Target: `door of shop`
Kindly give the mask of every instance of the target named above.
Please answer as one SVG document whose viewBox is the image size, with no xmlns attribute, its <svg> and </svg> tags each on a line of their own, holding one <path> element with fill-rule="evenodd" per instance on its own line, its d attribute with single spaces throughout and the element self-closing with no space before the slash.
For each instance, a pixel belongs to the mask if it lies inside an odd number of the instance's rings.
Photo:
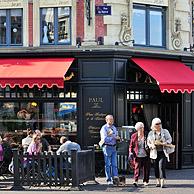
<svg viewBox="0 0 194 194">
<path fill-rule="evenodd" d="M 158 114 L 162 121 L 162 127 L 168 129 L 172 137 L 172 141 L 176 146 L 175 152 L 170 155 L 170 162 L 166 164 L 168 168 L 178 169 L 180 167 L 179 156 L 180 136 L 180 129 L 181 123 L 180 125 L 181 119 L 179 115 L 180 115 L 180 107 L 179 103 L 161 103 L 163 104 L 159 104 L 158 110 Z"/>
<path fill-rule="evenodd" d="M 164 128 L 168 129 L 172 137 L 172 143 L 176 145 L 176 151 L 172 154 L 170 156 L 170 161 L 171 162 L 167 163 L 167 168 L 176 169 L 180 167 L 179 153 L 178 148 L 180 144 L 179 139 L 179 134 L 180 130 L 179 129 L 181 125 L 180 124 L 181 118 L 179 118 L 180 116 L 179 103 L 156 103 L 158 104 L 152 103 L 145 103 L 141 102 L 141 103 L 134 102 L 130 102 L 129 104 L 128 102 L 128 111 L 129 125 L 135 125 L 136 122 L 140 121 L 144 123 L 146 132 L 149 132 L 151 124 L 151 122 L 154 117 L 159 117 L 160 119 L 161 117 L 163 129 Z"/>
</svg>

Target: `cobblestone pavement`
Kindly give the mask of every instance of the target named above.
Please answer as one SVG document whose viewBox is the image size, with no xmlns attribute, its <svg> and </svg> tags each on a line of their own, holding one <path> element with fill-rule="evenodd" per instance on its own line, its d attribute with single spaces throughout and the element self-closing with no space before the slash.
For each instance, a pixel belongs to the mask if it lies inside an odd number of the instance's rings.
<svg viewBox="0 0 194 194">
<path fill-rule="evenodd" d="M 35 187 L 28 188 L 27 187 L 25 191 L 10 191 L 10 183 L 6 183 L 6 181 L 1 179 L 0 184 L 0 192 L 1 194 L 8 193 L 13 194 L 11 193 L 25 194 L 27 193 L 32 194 L 37 193 L 48 194 L 52 193 L 55 194 L 64 192 L 67 194 L 92 194 L 117 193 L 121 193 L 148 194 L 194 194 L 194 169 L 185 169 L 181 170 L 168 170 L 167 173 L 166 188 L 156 188 L 155 185 L 155 180 L 153 175 L 153 171 L 151 174 L 149 186 L 145 187 L 143 185 L 141 177 L 139 181 L 139 185 L 137 188 L 132 185 L 133 179 L 132 180 L 132 175 L 129 175 L 126 180 L 126 185 L 124 186 L 107 186 L 106 182 L 104 177 L 97 177 L 96 180 L 99 184 L 97 184 L 93 182 L 89 182 L 81 186 L 82 191 L 68 191 L 67 188 L 52 187 L 50 188 L 45 187 L 43 188 L 39 187 L 35 188 Z"/>
</svg>

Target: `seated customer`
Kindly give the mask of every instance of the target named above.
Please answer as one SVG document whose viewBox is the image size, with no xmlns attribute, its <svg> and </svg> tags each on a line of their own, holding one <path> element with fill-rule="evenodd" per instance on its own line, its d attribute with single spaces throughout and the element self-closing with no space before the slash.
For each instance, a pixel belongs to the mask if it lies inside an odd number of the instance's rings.
<svg viewBox="0 0 194 194">
<path fill-rule="evenodd" d="M 0 162 L 4 161 L 3 160 L 3 152 L 2 139 L 0 135 Z"/>
<path fill-rule="evenodd" d="M 81 149 L 79 144 L 75 142 L 70 142 L 72 141 L 68 140 L 68 138 L 64 136 L 63 135 L 60 139 L 60 143 L 62 144 L 56 152 L 59 156 L 60 153 L 67 152 L 68 152 L 69 157 L 71 154 L 71 150 L 75 150 L 80 151 Z M 69 158 L 69 162 L 71 162 L 70 160 Z"/>
<path fill-rule="evenodd" d="M 41 131 L 39 130 L 35 130 L 35 134 L 36 134 L 40 137 L 40 141 L 42 145 L 42 152 L 47 151 L 45 152 L 51 151 L 51 147 L 46 139 L 46 138 L 43 137 Z"/>
<path fill-rule="evenodd" d="M 32 154 L 36 155 L 42 152 L 42 144 L 40 140 L 41 140 L 39 135 L 35 134 L 34 134 L 31 142 L 29 146 L 28 145 L 27 153 L 29 153 L 29 155 L 33 155 Z"/>
<path fill-rule="evenodd" d="M 32 140 L 33 135 L 33 131 L 29 128 L 27 130 L 27 138 L 26 136 L 23 140 L 22 138 L 22 145 L 24 154 L 25 153 L 27 152 L 27 149 L 30 144 Z"/>
<path fill-rule="evenodd" d="M 1 152 L 0 150 L 1 154 L 0 152 L 1 156 L 0 155 L 1 170 L 0 168 L 1 173 L 4 172 L 2 173 L 7 173 L 8 171 L 9 164 L 11 163 L 12 157 L 13 155 L 11 147 L 8 142 L 4 141 L 5 140 L 0 137 L 0 144 L 1 150 L 0 148 Z"/>
</svg>

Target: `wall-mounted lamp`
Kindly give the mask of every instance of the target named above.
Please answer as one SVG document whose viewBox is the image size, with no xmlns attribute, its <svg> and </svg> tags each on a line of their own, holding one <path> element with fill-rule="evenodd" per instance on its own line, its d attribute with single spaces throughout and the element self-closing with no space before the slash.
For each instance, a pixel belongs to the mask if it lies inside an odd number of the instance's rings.
<svg viewBox="0 0 194 194">
<path fill-rule="evenodd" d="M 116 41 L 115 44 L 117 46 L 121 44 L 123 44 L 123 42 L 120 42 Z M 135 42 L 134 38 L 133 40 L 129 40 L 130 43 L 131 41 L 133 45 Z"/>
<path fill-rule="evenodd" d="M 97 44 L 100 45 L 104 45 L 104 38 L 102 37 L 98 37 L 97 40 Z"/>
<path fill-rule="evenodd" d="M 175 18 L 175 30 L 176 32 L 181 31 L 181 21 L 178 17 L 176 20 Z"/>
<path fill-rule="evenodd" d="M 79 48 L 80 47 L 82 42 L 81 37 L 77 37 L 76 40 L 76 47 Z"/>
</svg>

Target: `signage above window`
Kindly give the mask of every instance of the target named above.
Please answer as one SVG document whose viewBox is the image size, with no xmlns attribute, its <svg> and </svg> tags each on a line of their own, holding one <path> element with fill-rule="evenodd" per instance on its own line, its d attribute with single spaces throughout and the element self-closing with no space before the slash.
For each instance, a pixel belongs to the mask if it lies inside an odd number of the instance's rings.
<svg viewBox="0 0 194 194">
<path fill-rule="evenodd" d="M 147 4 L 151 5 L 164 6 L 168 6 L 168 0 L 133 0 L 133 3 Z"/>
<path fill-rule="evenodd" d="M 23 0 L 0 0 L 0 8 L 3 9 L 8 8 L 6 9 L 11 8 L 22 8 L 23 6 Z"/>
<path fill-rule="evenodd" d="M 40 8 L 41 7 L 55 7 L 68 6 L 72 6 L 72 1 L 70 0 L 60 0 L 50 1 L 46 0 L 43 0 L 39 1 Z"/>
<path fill-rule="evenodd" d="M 100 6 L 96 6 L 95 9 L 95 14 L 98 15 L 111 15 L 111 6 L 102 5 Z"/>
</svg>

